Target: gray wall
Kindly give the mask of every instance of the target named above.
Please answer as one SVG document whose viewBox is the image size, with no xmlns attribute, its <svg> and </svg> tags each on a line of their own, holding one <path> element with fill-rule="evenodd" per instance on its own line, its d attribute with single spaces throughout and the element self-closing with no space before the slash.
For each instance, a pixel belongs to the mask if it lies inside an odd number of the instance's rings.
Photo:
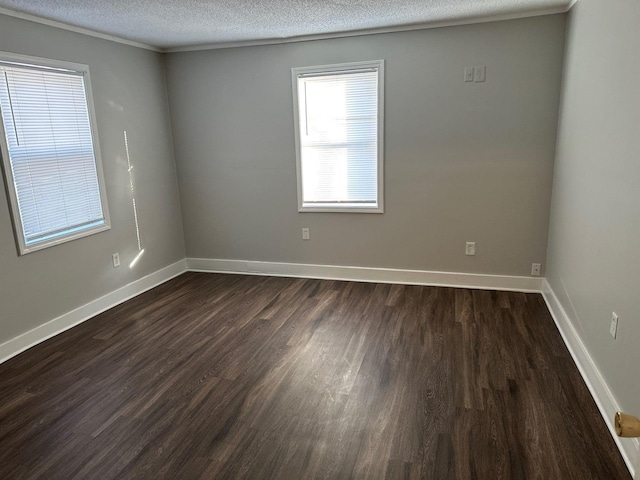
<svg viewBox="0 0 640 480">
<path fill-rule="evenodd" d="M 184 258 L 181 218 L 163 68 L 163 55 L 34 23 L 0 15 L 0 50 L 88 64 L 90 68 L 101 150 L 112 225 L 112 230 L 19 257 L 17 256 L 4 185 L 0 186 L 0 343 L 174 262 Z M 137 252 L 137 247 L 123 136 L 124 129 L 128 132 L 129 144 L 136 180 L 138 212 L 145 255 L 131 271 L 128 265 Z M 111 267 L 112 252 L 120 252 L 122 264 L 117 270 Z"/>
<path fill-rule="evenodd" d="M 188 257 L 193 257 L 381 267 L 500 274 L 529 275 L 532 262 L 545 263 L 548 223 L 564 43 L 565 15 L 556 15 L 527 19 L 438 29 L 278 45 L 170 54 L 167 59 L 167 77 Z M 385 214 L 297 213 L 291 67 L 369 60 L 386 60 Z M 487 81 L 483 84 L 462 82 L 465 66 L 487 65 Z M 465 241 L 477 241 L 477 257 L 464 256 Z M 301 227 L 311 227 L 311 242 L 301 241 Z"/>
<path fill-rule="evenodd" d="M 640 3 L 636 0 L 580 0 L 570 12 L 567 37 L 567 47 L 551 217 L 547 279 L 567 312 L 621 407 L 636 415 L 640 414 L 640 383 L 637 376 L 640 363 L 640 252 L 640 116 L 640 64 L 637 60 L 640 49 Z M 614 340 L 608 333 L 613 310 L 619 315 L 618 339 Z"/>
</svg>

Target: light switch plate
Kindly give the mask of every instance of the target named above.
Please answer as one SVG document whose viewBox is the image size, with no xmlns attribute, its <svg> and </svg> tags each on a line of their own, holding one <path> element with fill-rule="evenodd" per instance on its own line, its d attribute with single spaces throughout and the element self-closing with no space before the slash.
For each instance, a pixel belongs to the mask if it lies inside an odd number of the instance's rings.
<svg viewBox="0 0 640 480">
<path fill-rule="evenodd" d="M 611 336 L 615 339 L 617 335 L 618 321 L 619 320 L 618 315 L 614 312 L 613 311 L 610 327 L 610 332 Z"/>
<path fill-rule="evenodd" d="M 474 80 L 474 68 L 472 67 L 466 67 L 464 71 L 464 82 L 473 82 Z"/>
<path fill-rule="evenodd" d="M 474 81 L 477 82 L 485 82 L 486 78 L 486 66 L 477 66 L 473 68 L 474 72 Z"/>
</svg>

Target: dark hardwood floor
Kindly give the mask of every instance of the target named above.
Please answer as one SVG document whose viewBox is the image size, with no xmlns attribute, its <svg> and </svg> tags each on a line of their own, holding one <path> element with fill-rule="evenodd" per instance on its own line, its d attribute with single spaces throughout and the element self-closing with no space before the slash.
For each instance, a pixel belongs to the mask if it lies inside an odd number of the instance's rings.
<svg viewBox="0 0 640 480">
<path fill-rule="evenodd" d="M 0 479 L 142 478 L 356 479 L 617 479 L 630 478 L 616 447 L 552 320 L 540 295 L 459 289 L 281 278 L 187 273 L 102 314 L 0 365 Z"/>
</svg>

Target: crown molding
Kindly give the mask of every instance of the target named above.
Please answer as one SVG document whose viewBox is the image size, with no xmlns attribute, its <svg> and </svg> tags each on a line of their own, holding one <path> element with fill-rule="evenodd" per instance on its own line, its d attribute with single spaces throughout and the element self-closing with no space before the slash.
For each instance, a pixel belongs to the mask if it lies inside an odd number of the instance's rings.
<svg viewBox="0 0 640 480">
<path fill-rule="evenodd" d="M 86 35 L 101 39 L 139 48 L 157 52 L 163 52 L 163 49 L 154 46 L 99 32 L 92 30 L 49 19 L 26 13 L 20 12 L 2 7 L 0 7 L 0 14 L 49 26 L 72 32 Z"/>
<path fill-rule="evenodd" d="M 341 38 L 420 30 L 494 22 L 567 13 L 568 7 L 559 8 L 481 17 L 470 17 L 462 19 L 420 23 L 340 32 L 336 32 L 281 38 L 275 38 L 229 42 L 223 42 L 181 47 L 175 47 L 163 49 L 163 53 L 176 53 L 193 51 L 212 50 L 243 47 L 262 46 Z"/>
<path fill-rule="evenodd" d="M 572 0 L 567 6 L 558 8 L 480 17 L 469 17 L 460 19 L 439 21 L 357 30 L 288 37 L 271 38 L 230 42 L 219 42 L 187 46 L 163 48 L 92 30 L 22 12 L 0 7 L 0 14 L 29 21 L 126 45 L 161 53 L 173 53 L 245 47 L 273 45 L 352 37 L 450 27 L 519 19 L 566 13 L 576 4 L 578 0 Z"/>
<path fill-rule="evenodd" d="M 567 12 L 573 8 L 578 1 L 579 0 L 571 0 L 571 2 L 569 4 L 567 8 Z"/>
</svg>

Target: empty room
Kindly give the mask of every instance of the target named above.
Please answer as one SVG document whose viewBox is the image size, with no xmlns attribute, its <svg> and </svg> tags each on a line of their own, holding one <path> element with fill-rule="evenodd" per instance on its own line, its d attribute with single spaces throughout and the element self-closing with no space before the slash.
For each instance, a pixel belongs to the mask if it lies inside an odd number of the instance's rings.
<svg viewBox="0 0 640 480">
<path fill-rule="evenodd" d="M 358 1 L 0 0 L 0 479 L 12 479 L 640 479 L 640 156 L 640 2 L 636 0 L 456 0 Z"/>
</svg>

